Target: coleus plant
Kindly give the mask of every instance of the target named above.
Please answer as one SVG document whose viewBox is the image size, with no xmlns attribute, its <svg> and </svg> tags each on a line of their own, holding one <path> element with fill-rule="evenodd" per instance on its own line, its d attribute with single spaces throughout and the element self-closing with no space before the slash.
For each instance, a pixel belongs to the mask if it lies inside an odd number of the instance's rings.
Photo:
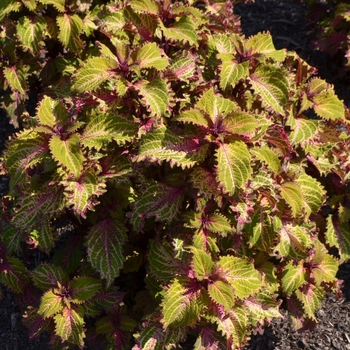
<svg viewBox="0 0 350 350">
<path fill-rule="evenodd" d="M 296 328 L 309 328 L 316 323 L 315 313 L 327 291 L 339 291 L 336 274 L 339 263 L 350 257 L 348 181 L 349 177 L 349 114 L 328 83 L 316 76 L 316 71 L 293 52 L 275 49 L 270 33 L 261 33 L 246 39 L 240 34 L 239 19 L 234 16 L 232 1 L 212 1 L 128 0 L 124 1 L 6 0 L 0 3 L 0 17 L 2 29 L 0 51 L 3 88 L 10 92 L 3 102 L 13 122 L 22 128 L 8 141 L 3 157 L 2 172 L 10 176 L 10 193 L 2 199 L 0 281 L 15 292 L 24 311 L 24 321 L 34 338 L 44 331 L 51 333 L 52 348 L 89 347 L 96 349 L 171 349 L 186 341 L 196 349 L 235 349 L 245 345 L 252 331 L 281 316 L 281 303 L 290 311 Z M 38 106 L 32 112 L 26 102 L 31 93 L 37 93 Z M 68 223 L 72 230 L 62 234 L 62 226 Z M 330 248 L 337 248 L 337 258 L 329 253 Z"/>
</svg>

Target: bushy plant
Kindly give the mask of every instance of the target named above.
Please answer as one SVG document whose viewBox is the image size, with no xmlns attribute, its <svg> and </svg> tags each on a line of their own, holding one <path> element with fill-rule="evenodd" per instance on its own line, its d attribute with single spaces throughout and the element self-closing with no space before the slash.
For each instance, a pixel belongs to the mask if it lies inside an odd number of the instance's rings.
<svg viewBox="0 0 350 350">
<path fill-rule="evenodd" d="M 9 141 L 3 157 L 2 172 L 10 176 L 10 192 L 2 200 L 0 256 L 0 281 L 13 290 L 24 309 L 24 320 L 33 338 L 45 330 L 51 333 L 53 348 L 87 345 L 94 349 L 170 349 L 193 339 L 193 349 L 234 349 L 245 345 L 251 331 L 280 316 L 281 302 L 292 314 L 296 328 L 309 328 L 316 322 L 315 314 L 327 290 L 339 291 L 336 274 L 339 263 L 350 257 L 349 202 L 345 189 L 349 179 L 349 128 L 348 113 L 330 85 L 315 75 L 316 71 L 294 53 L 275 49 L 269 33 L 261 33 L 247 39 L 240 34 L 238 18 L 234 16 L 232 1 L 210 1 L 130 0 L 109 2 L 88 0 L 6 0 L 0 2 L 0 17 L 2 29 L 0 51 L 3 88 L 10 92 L 3 102 L 10 116 L 21 128 Z M 27 103 L 29 93 L 37 93 L 38 105 L 32 113 Z M 68 223 L 73 228 L 65 234 L 56 228 Z M 329 254 L 330 247 L 337 248 L 338 258 Z M 47 257 L 33 265 L 40 252 Z"/>
</svg>

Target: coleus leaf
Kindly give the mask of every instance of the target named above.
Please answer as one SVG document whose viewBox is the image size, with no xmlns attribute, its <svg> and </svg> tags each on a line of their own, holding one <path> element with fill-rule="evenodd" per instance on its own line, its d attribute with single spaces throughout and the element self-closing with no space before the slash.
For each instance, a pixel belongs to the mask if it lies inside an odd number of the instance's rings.
<svg viewBox="0 0 350 350">
<path fill-rule="evenodd" d="M 15 257 L 8 257 L 0 259 L 2 262 L 0 268 L 0 282 L 4 284 L 15 293 L 23 293 L 24 287 L 28 284 L 29 280 L 28 272 L 24 265 L 22 261 Z"/>
<path fill-rule="evenodd" d="M 14 217 L 14 222 L 15 226 L 21 229 L 29 229 L 35 227 L 38 223 L 43 222 L 51 216 L 63 209 L 65 203 L 64 202 L 62 194 L 62 190 L 59 188 L 54 188 L 57 190 L 53 192 L 52 188 L 49 187 L 37 193 L 34 193 L 30 196 L 23 196 L 20 201 L 18 207 L 17 211 Z"/>
<path fill-rule="evenodd" d="M 186 295 L 187 289 L 178 279 L 174 279 L 169 288 L 166 292 L 162 304 L 163 322 L 165 329 L 183 315 L 186 305 L 186 304 L 191 302 L 191 299 Z"/>
<path fill-rule="evenodd" d="M 136 124 L 129 120 L 120 116 L 109 114 L 95 113 L 91 118 L 85 128 L 82 134 L 80 143 L 81 142 L 85 147 L 94 148 L 99 151 L 102 147 L 113 140 L 114 140 L 120 145 L 130 141 L 137 133 L 138 128 Z"/>
<path fill-rule="evenodd" d="M 304 310 L 307 316 L 308 317 L 316 321 L 316 318 L 315 313 L 321 306 L 321 302 L 323 298 L 324 294 L 324 291 L 320 288 L 313 285 L 309 283 L 307 283 L 295 292 L 296 295 L 298 299 L 302 302 Z"/>
<path fill-rule="evenodd" d="M 22 5 L 21 3 L 13 0 L 2 0 L 0 4 L 0 22 L 2 22 L 5 17 L 10 13 L 13 11 L 13 12 L 17 12 L 21 9 Z"/>
<path fill-rule="evenodd" d="M 169 64 L 169 59 L 166 57 L 162 57 L 161 51 L 155 43 L 148 43 L 137 49 L 137 51 L 132 55 L 134 63 L 141 69 L 146 68 L 154 68 L 158 70 L 164 70 Z"/>
<path fill-rule="evenodd" d="M 260 161 L 264 162 L 275 174 L 279 174 L 281 171 L 281 162 L 278 157 L 276 153 L 269 148 L 267 147 L 255 147 L 250 149 L 251 154 L 257 159 Z"/>
<path fill-rule="evenodd" d="M 279 242 L 275 248 L 275 252 L 280 256 L 284 257 L 297 258 L 305 258 L 307 255 L 307 249 L 311 247 L 311 240 L 310 235 L 307 229 L 300 226 L 294 226 L 289 224 L 282 227 L 279 233 Z"/>
<path fill-rule="evenodd" d="M 206 253 L 204 250 L 195 248 L 196 247 L 191 247 L 191 252 L 193 256 L 192 265 L 193 265 L 193 269 L 197 279 L 200 281 L 205 280 L 203 279 L 208 279 L 209 277 L 213 272 L 215 265 L 210 254 Z"/>
<path fill-rule="evenodd" d="M 185 123 L 190 123 L 208 128 L 210 124 L 210 120 L 204 115 L 204 113 L 197 109 L 192 109 L 184 111 L 183 111 L 179 116 L 174 119 Z"/>
<path fill-rule="evenodd" d="M 298 177 L 297 182 L 302 192 L 303 196 L 304 203 L 304 207 L 308 216 L 312 213 L 316 213 L 319 210 L 325 199 L 325 191 L 322 185 L 315 179 L 307 174 L 303 173 Z"/>
<path fill-rule="evenodd" d="M 74 279 L 69 283 L 69 285 L 71 292 L 71 296 L 72 302 L 77 303 L 81 303 L 85 301 L 90 299 L 98 293 L 101 288 L 101 280 L 90 277 L 85 276 L 81 276 Z"/>
<path fill-rule="evenodd" d="M 4 75 L 8 83 L 11 88 L 18 91 L 23 95 L 25 94 L 28 89 L 27 82 L 27 74 L 24 68 L 22 67 L 15 66 L 11 67 L 4 67 L 3 69 Z"/>
<path fill-rule="evenodd" d="M 54 288 L 58 286 L 58 282 L 64 284 L 68 282 L 68 276 L 64 270 L 60 266 L 56 266 L 51 264 L 41 264 L 31 272 L 31 276 L 34 283 L 36 287 L 40 288 L 41 290 L 46 291 L 49 289 Z"/>
<path fill-rule="evenodd" d="M 73 14 L 69 15 L 66 13 L 57 16 L 56 20 L 60 30 L 58 36 L 59 39 L 65 47 L 70 49 L 75 52 L 79 52 L 82 48 L 82 41 L 79 36 L 82 32 L 83 26 L 83 22 L 81 18 L 77 14 Z"/>
<path fill-rule="evenodd" d="M 152 116 L 161 116 L 165 114 L 168 108 L 169 100 L 169 92 L 166 83 L 159 78 L 156 78 L 150 82 L 146 80 L 141 80 L 134 84 L 135 89 L 138 91 L 141 96 L 142 102 L 148 109 Z"/>
<path fill-rule="evenodd" d="M 55 333 L 64 340 L 65 340 L 82 347 L 84 344 L 85 331 L 84 330 L 84 321 L 82 309 L 78 308 L 76 310 L 72 308 L 65 307 L 62 311 L 54 316 L 55 324 L 56 325 L 55 329 Z"/>
<path fill-rule="evenodd" d="M 176 58 L 172 60 L 171 65 L 169 66 L 166 74 L 169 80 L 175 80 L 173 81 L 180 80 L 186 81 L 189 79 L 194 75 L 196 68 L 195 62 L 193 59 L 185 57 L 176 57 Z"/>
<path fill-rule="evenodd" d="M 243 307 L 237 306 L 230 310 L 227 317 L 220 318 L 216 317 L 215 320 L 218 326 L 218 331 L 220 331 L 227 339 L 231 339 L 233 344 L 232 345 L 238 348 L 242 346 L 246 335 L 248 319 L 247 318 L 247 312 Z"/>
<path fill-rule="evenodd" d="M 174 256 L 174 248 L 169 244 L 165 242 L 161 242 L 153 241 L 151 244 L 149 256 L 148 258 L 150 266 L 151 273 L 158 279 L 166 281 L 173 279 L 180 270 L 181 265 L 181 261 L 178 261 Z"/>
<path fill-rule="evenodd" d="M 65 191 L 64 193 L 67 200 L 67 204 L 73 208 L 74 212 L 86 219 L 86 214 L 88 210 L 93 210 L 94 206 L 99 203 L 95 198 L 100 196 L 106 191 L 106 187 L 104 182 L 99 179 L 93 171 L 87 171 L 82 174 L 79 179 L 75 180 L 74 179 L 65 181 L 63 183 L 65 187 Z"/>
<path fill-rule="evenodd" d="M 330 215 L 327 219 L 327 228 L 325 234 L 327 243 L 338 248 L 340 255 L 342 259 L 350 259 L 350 233 L 349 226 L 346 219 L 343 221 L 339 219 L 339 215 L 338 217 L 334 215 Z M 344 210 L 341 206 L 339 212 L 341 217 L 342 212 Z"/>
<path fill-rule="evenodd" d="M 38 53 L 40 49 L 39 43 L 42 38 L 42 32 L 45 28 L 46 24 L 42 17 L 36 17 L 32 19 L 25 17 L 21 17 L 18 22 L 16 27 L 18 36 L 23 45 L 27 48 L 34 54 Z"/>
<path fill-rule="evenodd" d="M 96 90 L 100 85 L 114 75 L 113 70 L 117 68 L 119 65 L 116 61 L 103 57 L 94 57 L 89 59 L 83 67 L 78 70 L 75 81 L 71 88 L 79 92 L 92 91 Z"/>
<path fill-rule="evenodd" d="M 219 95 L 214 93 L 214 89 L 212 88 L 205 92 L 201 98 L 195 106 L 208 114 L 213 124 L 213 125 L 217 125 L 218 120 L 220 120 L 227 116 L 231 112 L 236 111 L 237 107 L 234 102 L 228 99 L 224 98 Z"/>
<path fill-rule="evenodd" d="M 156 15 L 160 13 L 160 7 L 158 3 L 156 1 L 152 0 L 131 0 L 129 4 L 135 12 L 144 12 L 148 14 L 154 14 Z"/>
<path fill-rule="evenodd" d="M 216 177 L 223 189 L 223 191 L 232 195 L 235 193 L 237 188 L 243 188 L 246 184 L 251 175 L 250 159 L 250 154 L 246 145 L 246 144 L 240 141 L 236 141 L 236 142 L 228 144 L 222 142 L 216 152 L 217 166 L 217 173 Z"/>
<path fill-rule="evenodd" d="M 107 287 L 111 285 L 115 277 L 119 276 L 119 270 L 122 268 L 125 258 L 123 254 L 123 244 L 126 239 L 125 232 L 126 234 L 126 228 L 121 222 L 110 218 L 101 221 L 93 226 L 88 233 L 86 240 L 88 258 L 92 265 L 100 274 L 102 279 L 106 279 Z"/>
<path fill-rule="evenodd" d="M 271 320 L 275 318 L 281 318 L 283 317 L 279 309 L 279 305 L 281 301 L 278 302 L 270 293 L 268 290 L 264 289 L 255 295 L 250 297 L 244 300 L 244 305 L 249 311 L 250 318 L 252 322 L 252 324 L 256 326 L 258 323 L 263 324 L 267 320 Z"/>
<path fill-rule="evenodd" d="M 284 75 L 281 71 L 271 67 L 260 65 L 255 70 L 250 76 L 250 81 L 254 90 L 260 97 L 263 105 L 269 107 L 277 113 L 284 115 L 287 102 L 289 98 L 289 85 L 288 81 Z"/>
<path fill-rule="evenodd" d="M 194 166 L 206 156 L 207 145 L 203 146 L 198 145 L 198 143 L 190 139 L 186 140 L 181 137 L 176 135 L 170 130 L 164 126 L 162 126 L 150 132 L 142 139 L 140 147 L 139 154 L 136 159 L 138 161 L 143 161 L 147 159 L 148 161 L 161 163 L 163 161 L 169 162 L 171 166 L 175 165 L 179 166 L 183 169 Z"/>
<path fill-rule="evenodd" d="M 220 67 L 220 88 L 224 90 L 231 86 L 234 87 L 238 83 L 240 79 L 243 79 L 249 76 L 249 62 L 247 61 L 239 63 L 236 61 L 234 56 L 230 54 L 219 54 L 217 58 L 221 59 L 222 63 Z"/>
<path fill-rule="evenodd" d="M 226 281 L 234 288 L 234 292 L 237 297 L 243 299 L 259 290 L 261 287 L 261 281 L 260 276 L 258 272 L 251 263 L 243 259 L 237 257 L 229 256 L 224 256 L 220 258 L 217 264 L 217 269 L 220 273 L 221 278 Z"/>
<path fill-rule="evenodd" d="M 226 282 L 219 280 L 218 280 L 208 284 L 208 293 L 211 299 L 216 303 L 223 306 L 225 309 L 228 313 L 233 306 L 235 302 L 234 294 L 234 290 L 230 284 Z"/>
<path fill-rule="evenodd" d="M 184 192 L 183 188 L 170 187 L 160 184 L 155 184 L 148 187 L 134 204 L 134 209 L 131 215 L 130 220 L 135 229 L 138 231 L 142 230 L 145 219 L 154 216 L 156 222 L 162 221 L 166 221 L 170 222 L 177 214 L 182 203 Z"/>
<path fill-rule="evenodd" d="M 292 260 L 291 262 L 290 262 L 286 265 L 284 274 L 283 275 L 281 282 L 282 282 L 282 288 L 285 293 L 289 296 L 295 291 L 303 284 L 306 282 L 305 277 L 305 273 L 303 265 L 303 261 L 300 261 L 296 266 Z"/>
<path fill-rule="evenodd" d="M 50 140 L 49 146 L 53 157 L 58 163 L 66 168 L 69 172 L 73 174 L 76 179 L 79 178 L 83 169 L 83 164 L 84 158 L 80 144 L 79 146 L 81 136 L 78 134 L 72 134 L 67 138 L 62 140 L 59 135 L 53 135 Z"/>
<path fill-rule="evenodd" d="M 249 38 L 246 42 L 246 46 L 247 50 L 250 50 L 252 54 L 258 53 L 263 55 L 268 58 L 272 58 L 280 62 L 284 61 L 286 54 L 286 49 L 276 50 L 273 43 L 271 33 L 259 33 Z"/>
<path fill-rule="evenodd" d="M 65 1 L 67 0 L 39 0 L 42 4 L 47 5 L 52 5 L 60 12 L 64 12 L 65 10 Z"/>
<path fill-rule="evenodd" d="M 40 306 L 38 312 L 38 314 L 42 316 L 43 318 L 47 318 L 52 316 L 62 311 L 64 306 L 63 302 L 63 298 L 60 294 L 60 289 L 58 286 L 57 288 L 51 289 L 44 293 L 45 294 L 41 297 Z"/>
<path fill-rule="evenodd" d="M 199 335 L 194 345 L 193 350 L 201 350 L 205 349 L 216 350 L 226 350 L 227 348 L 227 341 L 219 334 L 210 327 L 206 326 L 202 327 Z"/>
<path fill-rule="evenodd" d="M 311 139 L 315 136 L 319 126 L 319 121 L 298 117 L 300 118 L 291 118 L 291 120 L 290 124 L 293 130 L 290 134 L 290 141 L 292 145 L 296 145 L 300 143 L 303 143 Z"/>
<path fill-rule="evenodd" d="M 195 26 L 192 19 L 187 15 L 183 15 L 182 17 L 169 27 L 164 26 L 163 22 L 159 22 L 160 27 L 163 31 L 163 35 L 169 40 L 188 42 L 192 46 L 198 46 L 198 38 Z"/>
<path fill-rule="evenodd" d="M 39 120 L 41 125 L 45 125 L 54 128 L 57 124 L 62 125 L 68 120 L 68 116 L 64 106 L 61 101 L 55 100 L 48 96 L 44 96 L 39 105 L 37 112 L 37 116 Z"/>
<path fill-rule="evenodd" d="M 193 168 L 193 170 L 190 175 L 193 186 L 198 189 L 203 193 L 208 194 L 216 194 L 218 186 L 218 183 L 215 176 L 212 172 L 198 166 Z"/>
<path fill-rule="evenodd" d="M 335 258 L 329 255 L 322 245 L 319 242 L 316 246 L 316 254 L 312 257 L 311 261 L 312 267 L 312 273 L 314 277 L 316 286 L 320 286 L 324 283 L 331 282 L 335 282 L 337 274 L 339 265 L 339 261 Z M 318 254 L 321 249 L 324 251 L 323 254 Z M 322 255 L 319 258 L 318 255 Z"/>
<path fill-rule="evenodd" d="M 229 133 L 238 134 L 251 134 L 257 129 L 258 125 L 256 118 L 252 115 L 246 112 L 235 111 L 224 118 L 222 125 L 225 132 Z"/>
<path fill-rule="evenodd" d="M 319 78 L 315 78 L 310 80 L 307 87 L 308 93 L 308 99 L 314 103 L 312 107 L 315 111 L 317 115 L 323 118 L 332 120 L 343 119 L 345 118 L 345 114 L 344 103 L 338 99 L 339 98 L 335 95 L 333 87 L 323 80 Z"/>
<path fill-rule="evenodd" d="M 218 233 L 222 236 L 225 237 L 228 233 L 233 231 L 234 230 L 231 223 L 224 215 L 218 213 L 214 213 L 205 218 L 205 222 L 203 222 L 203 227 L 211 231 L 211 232 Z"/>
<path fill-rule="evenodd" d="M 304 202 L 303 199 L 303 195 L 300 187 L 298 184 L 291 182 L 285 182 L 287 183 L 283 183 L 280 187 L 281 191 L 281 195 L 283 198 L 291 208 L 292 209 L 292 213 L 294 217 L 298 216 L 302 211 Z"/>
</svg>

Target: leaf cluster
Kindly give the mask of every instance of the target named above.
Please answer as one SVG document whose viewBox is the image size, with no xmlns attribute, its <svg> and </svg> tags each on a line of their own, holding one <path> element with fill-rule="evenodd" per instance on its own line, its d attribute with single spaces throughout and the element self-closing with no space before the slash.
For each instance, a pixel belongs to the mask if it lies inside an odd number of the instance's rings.
<svg viewBox="0 0 350 350">
<path fill-rule="evenodd" d="M 275 49 L 269 32 L 246 38 L 240 34 L 239 19 L 234 15 L 232 1 L 206 1 L 134 0 L 117 1 L 79 0 L 5 0 L 0 3 L 0 61 L 1 87 L 10 92 L 2 102 L 13 122 L 21 128 L 7 143 L 1 168 L 10 178 L 10 192 L 1 200 L 0 281 L 17 293 L 24 306 L 25 322 L 33 338 L 45 330 L 51 333 L 53 348 L 90 346 L 95 349 L 170 349 L 193 338 L 193 349 L 234 349 L 245 345 L 252 331 L 280 316 L 280 306 L 283 299 L 298 329 L 316 324 L 315 314 L 327 290 L 338 290 L 336 274 L 339 263 L 350 258 L 349 205 L 349 113 L 331 85 L 315 75 L 316 71 L 293 52 Z M 37 94 L 37 106 L 31 110 L 25 103 L 32 92 Z M 46 256 L 40 264 L 33 266 L 27 257 Z M 68 223 L 70 228 L 64 235 L 59 228 Z M 328 252 L 335 247 L 339 253 L 337 259 Z"/>
</svg>

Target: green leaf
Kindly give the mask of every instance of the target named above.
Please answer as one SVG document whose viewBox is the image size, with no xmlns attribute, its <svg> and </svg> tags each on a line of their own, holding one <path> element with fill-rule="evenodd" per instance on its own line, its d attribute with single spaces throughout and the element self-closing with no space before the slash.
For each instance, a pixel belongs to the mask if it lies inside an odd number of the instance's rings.
<svg viewBox="0 0 350 350">
<path fill-rule="evenodd" d="M 89 59 L 83 67 L 78 70 L 75 81 L 71 88 L 79 92 L 92 91 L 96 90 L 102 83 L 106 81 L 111 77 L 116 74 L 112 71 L 120 65 L 116 62 L 108 58 L 100 57 L 94 57 Z"/>
<path fill-rule="evenodd" d="M 51 264 L 41 264 L 32 271 L 31 270 L 31 275 L 34 285 L 44 291 L 46 291 L 49 289 L 54 288 L 58 286 L 58 282 L 62 284 L 66 283 L 68 280 L 68 276 L 64 270 L 60 266 L 56 266 Z"/>
<path fill-rule="evenodd" d="M 239 111 L 234 111 L 236 112 L 231 113 L 224 119 L 222 124 L 224 128 L 225 132 L 236 134 L 250 134 L 254 132 L 258 127 L 257 118 L 252 115 L 248 113 Z"/>
<path fill-rule="evenodd" d="M 298 259 L 302 258 L 306 258 L 307 254 L 307 249 L 311 247 L 311 241 L 310 234 L 307 229 L 300 226 L 284 225 L 279 232 L 279 242 L 275 248 L 275 253 L 282 257 L 296 258 Z"/>
<path fill-rule="evenodd" d="M 305 283 L 305 274 L 303 265 L 303 261 L 300 261 L 296 266 L 292 260 L 291 262 L 290 262 L 286 265 L 284 274 L 283 275 L 281 282 L 282 282 L 282 288 L 285 293 L 289 296 L 301 286 L 301 285 Z"/>
<path fill-rule="evenodd" d="M 339 260 L 333 257 L 326 253 L 326 249 L 321 261 L 317 261 L 315 262 L 313 258 L 311 263 L 315 263 L 312 272 L 315 279 L 315 282 L 316 286 L 320 286 L 324 283 L 330 282 L 334 282 L 337 278 L 337 274 L 339 267 Z"/>
<path fill-rule="evenodd" d="M 18 91 L 23 95 L 25 94 L 28 89 L 27 84 L 27 74 L 23 68 L 18 66 L 15 66 L 11 67 L 4 67 L 3 69 L 4 75 L 8 83 L 11 88 Z"/>
<path fill-rule="evenodd" d="M 21 17 L 17 24 L 17 33 L 19 38 L 23 45 L 27 48 L 34 54 L 38 53 L 40 49 L 39 43 L 42 38 L 42 32 L 44 31 L 46 24 L 42 17 L 35 17 L 31 19 L 27 17 Z M 35 6 L 35 1 L 34 4 Z"/>
<path fill-rule="evenodd" d="M 15 257 L 8 257 L 5 259 L 2 258 L 2 264 L 0 276 L 0 282 L 4 284 L 15 293 L 24 293 L 24 287 L 29 283 L 28 271 L 24 265 L 22 261 Z"/>
<path fill-rule="evenodd" d="M 280 62 L 284 61 L 286 56 L 286 49 L 276 50 L 273 43 L 272 37 L 270 33 L 259 33 L 249 38 L 246 42 L 246 46 L 247 50 L 251 51 L 252 54 L 258 53 L 263 55 L 268 58 L 272 58 Z"/>
<path fill-rule="evenodd" d="M 181 261 L 175 259 L 175 253 L 173 247 L 169 244 L 165 242 L 152 241 L 150 251 L 148 259 L 150 266 L 151 273 L 158 279 L 166 281 L 173 279 L 180 270 Z"/>
<path fill-rule="evenodd" d="M 125 258 L 123 254 L 123 244 L 126 239 L 126 227 L 119 221 L 111 219 L 104 219 L 92 227 L 89 232 L 86 239 L 86 243 L 88 258 L 94 269 L 98 271 L 103 279 L 106 279 L 107 287 L 111 286 L 114 280 L 119 274 L 119 270 L 122 268 Z"/>
<path fill-rule="evenodd" d="M 213 273 L 214 267 L 215 266 L 213 261 L 211 255 L 205 252 L 204 250 L 195 248 L 196 247 L 191 247 L 191 251 L 193 255 L 193 269 L 198 280 L 201 281 L 205 279 L 208 279 L 211 274 Z"/>
<path fill-rule="evenodd" d="M 304 200 L 302 192 L 300 187 L 298 184 L 290 182 L 285 182 L 287 183 L 283 183 L 280 187 L 281 191 L 281 195 L 282 197 L 292 209 L 292 213 L 294 217 L 298 216 L 302 211 L 304 203 Z"/>
<path fill-rule="evenodd" d="M 325 233 L 327 243 L 338 248 L 341 258 L 345 260 L 350 258 L 350 231 L 349 226 L 347 220 L 342 221 L 337 217 L 333 215 L 327 218 L 327 229 Z M 340 215 L 340 218 L 344 209 L 340 206 L 338 215 Z"/>
<path fill-rule="evenodd" d="M 65 12 L 65 4 L 66 0 L 39 0 L 42 4 L 47 5 L 52 5 L 60 12 Z"/>
<path fill-rule="evenodd" d="M 220 89 L 226 90 L 230 86 L 234 87 L 238 83 L 240 79 L 243 79 L 249 76 L 249 61 L 238 63 L 233 55 L 229 54 L 218 54 L 218 58 L 222 60 L 222 63 L 220 67 Z"/>
<path fill-rule="evenodd" d="M 55 288 L 46 292 L 41 298 L 39 310 L 38 309 L 38 314 L 46 318 L 50 317 L 62 311 L 64 306 L 63 304 L 62 297 L 59 292 L 60 290 L 59 288 Z"/>
<path fill-rule="evenodd" d="M 150 111 L 151 115 L 158 116 L 163 116 L 166 112 L 168 108 L 169 100 L 169 94 L 167 86 L 165 82 L 158 77 L 150 82 L 146 80 L 140 81 L 133 85 L 142 97 L 142 102 L 147 108 Z"/>
<path fill-rule="evenodd" d="M 218 181 L 223 188 L 223 191 L 233 195 L 237 188 L 243 188 L 246 184 L 251 175 L 250 158 L 250 154 L 245 143 L 239 141 L 229 144 L 222 143 L 216 152 L 217 166 L 217 175 L 216 177 Z"/>
<path fill-rule="evenodd" d="M 289 85 L 288 81 L 283 73 L 279 70 L 275 68 L 261 65 L 256 68 L 256 70 L 250 76 L 250 81 L 255 92 L 257 94 L 261 97 L 262 104 L 283 115 L 285 114 L 286 105 L 289 99 Z"/>
<path fill-rule="evenodd" d="M 292 145 L 296 145 L 300 143 L 304 143 L 304 142 L 309 140 L 315 136 L 318 130 L 319 124 L 320 123 L 316 120 L 312 120 L 299 117 L 301 118 L 291 118 L 291 123 L 290 123 L 293 130 L 290 134 L 290 141 Z"/>
<path fill-rule="evenodd" d="M 69 180 L 64 181 L 65 189 L 65 195 L 67 199 L 67 204 L 73 208 L 74 212 L 86 219 L 86 212 L 89 210 L 93 210 L 94 206 L 99 203 L 95 198 L 103 194 L 106 190 L 106 186 L 104 182 L 96 176 L 96 174 L 90 171 L 86 171 L 80 177 L 78 181 L 67 179 Z"/>
<path fill-rule="evenodd" d="M 134 204 L 134 208 L 130 220 L 135 229 L 139 231 L 143 229 L 145 218 L 154 217 L 156 222 L 171 222 L 176 216 L 182 203 L 184 193 L 183 188 L 170 187 L 160 184 L 155 184 L 148 187 Z"/>
<path fill-rule="evenodd" d="M 333 90 L 328 89 L 312 98 L 314 103 L 313 108 L 317 115 L 323 118 L 331 120 L 336 120 L 340 119 L 345 120 L 345 110 L 344 103 L 338 99 L 338 97 L 334 94 Z"/>
<path fill-rule="evenodd" d="M 224 98 L 219 95 L 215 94 L 213 87 L 205 92 L 199 101 L 196 105 L 196 107 L 207 113 L 212 121 L 213 125 L 217 125 L 218 120 L 225 118 L 228 114 L 236 110 L 237 108 L 234 102 L 228 99 Z"/>
<path fill-rule="evenodd" d="M 209 127 L 209 123 L 207 119 L 203 113 L 200 110 L 196 109 L 191 109 L 189 110 L 183 111 L 179 116 L 174 119 L 177 121 L 183 122 L 185 123 L 189 123 L 205 127 Z"/>
<path fill-rule="evenodd" d="M 217 233 L 224 237 L 229 233 L 234 231 L 234 229 L 231 223 L 224 215 L 218 213 L 214 213 L 210 215 L 209 215 L 205 222 L 204 227 L 212 232 Z"/>
<path fill-rule="evenodd" d="M 156 1 L 152 0 L 131 0 L 130 3 L 130 5 L 135 12 L 144 12 L 148 14 L 154 14 L 156 15 L 160 13 L 160 7 L 158 3 Z"/>
<path fill-rule="evenodd" d="M 69 285 L 72 294 L 71 297 L 73 302 L 76 303 L 80 303 L 87 300 L 91 299 L 92 297 L 96 295 L 101 288 L 101 280 L 96 279 L 91 277 L 87 277 L 83 276 L 85 277 L 78 277 L 72 280 Z"/>
<path fill-rule="evenodd" d="M 299 176 L 296 183 L 300 186 L 301 191 L 303 195 L 304 203 L 304 207 L 308 217 L 312 213 L 318 212 L 325 199 L 326 194 L 324 189 L 322 185 L 315 179 L 308 175 L 304 173 Z"/>
<path fill-rule="evenodd" d="M 169 80 L 174 81 L 181 80 L 186 81 L 191 78 L 192 78 L 195 73 L 196 67 L 196 66 L 195 62 L 193 58 L 179 57 L 175 57 L 177 58 L 174 58 L 167 72 L 167 76 Z"/>
<path fill-rule="evenodd" d="M 206 156 L 207 146 L 202 147 L 192 140 L 186 140 L 181 137 L 176 135 L 164 126 L 162 126 L 150 132 L 142 139 L 140 147 L 139 154 L 135 159 L 137 161 L 143 161 L 147 159 L 148 161 L 161 163 L 161 162 L 165 161 L 169 162 L 171 166 L 177 165 L 183 169 L 192 167 L 201 161 Z"/>
<path fill-rule="evenodd" d="M 169 40 L 188 42 L 192 46 L 198 46 L 198 38 L 194 23 L 192 19 L 188 15 L 184 15 L 168 28 L 164 26 L 161 20 L 159 24 L 162 30 L 165 37 Z"/>
<path fill-rule="evenodd" d="M 194 167 L 193 170 L 190 175 L 193 186 L 198 189 L 203 193 L 208 194 L 212 194 L 216 195 L 217 193 L 218 184 L 214 174 L 212 172 L 200 167 Z"/>
<path fill-rule="evenodd" d="M 169 64 L 169 59 L 166 57 L 162 57 L 161 52 L 156 43 L 147 43 L 138 49 L 133 55 L 134 64 L 138 65 L 140 69 L 147 68 L 155 68 L 158 70 L 162 70 L 166 68 Z"/>
<path fill-rule="evenodd" d="M 227 281 L 234 289 L 235 296 L 242 299 L 258 291 L 261 287 L 261 281 L 259 273 L 252 264 L 245 260 L 237 257 L 229 256 L 222 256 L 216 266 L 221 270 L 221 278 Z"/>
<path fill-rule="evenodd" d="M 81 18 L 76 14 L 69 15 L 66 13 L 57 16 L 56 20 L 60 30 L 58 36 L 58 38 L 66 48 L 68 48 L 77 53 L 81 51 L 83 46 L 83 43 L 79 36 L 82 32 L 83 26 L 83 22 Z"/>
<path fill-rule="evenodd" d="M 55 334 L 62 338 L 62 339 L 70 342 L 83 348 L 85 335 L 84 326 L 84 322 L 83 313 L 80 309 L 76 310 L 65 307 L 61 313 L 55 315 L 54 318 L 56 327 L 55 328 Z"/>
<path fill-rule="evenodd" d="M 243 308 L 238 306 L 233 308 L 229 313 L 228 317 L 216 318 L 214 319 L 218 325 L 218 330 L 228 339 L 232 339 L 233 345 L 238 348 L 241 348 L 246 337 L 248 322 L 247 311 Z"/>
<path fill-rule="evenodd" d="M 39 105 L 37 113 L 37 117 L 39 118 L 40 124 L 48 126 L 53 128 L 56 127 L 56 124 L 62 125 L 67 122 L 68 118 L 67 113 L 63 104 L 61 101 L 52 99 L 51 97 L 45 95 L 41 101 Z"/>
<path fill-rule="evenodd" d="M 83 165 L 84 157 L 81 149 L 79 144 L 80 142 L 80 134 L 72 134 L 66 139 L 61 139 L 59 135 L 54 135 L 50 140 L 49 147 L 54 159 L 60 164 L 65 167 L 74 175 L 77 180 L 79 178 L 83 169 Z"/>
<path fill-rule="evenodd" d="M 169 325 L 181 318 L 185 310 L 187 304 L 190 300 L 185 294 L 187 290 L 180 282 L 178 279 L 174 279 L 174 280 L 170 286 L 170 288 L 166 291 L 164 299 L 162 303 L 163 314 L 163 318 L 162 322 L 163 322 L 165 328 L 169 327 Z"/>
<path fill-rule="evenodd" d="M 216 281 L 208 285 L 208 292 L 211 299 L 218 304 L 223 306 L 228 313 L 233 306 L 235 301 L 234 296 L 234 290 L 229 283 L 219 280 Z"/>
<path fill-rule="evenodd" d="M 0 5 L 0 22 L 2 22 L 5 17 L 12 12 L 17 12 L 21 9 L 22 5 L 20 2 L 13 0 L 1 0 Z"/>
<path fill-rule="evenodd" d="M 281 162 L 275 152 L 273 152 L 270 148 L 266 147 L 255 147 L 250 149 L 251 154 L 257 159 L 260 161 L 264 162 L 275 174 L 279 174 L 281 171 Z"/>
<path fill-rule="evenodd" d="M 296 293 L 297 298 L 303 303 L 303 307 L 305 312 L 307 316 L 308 317 L 316 321 L 315 313 L 321 306 L 321 302 L 325 294 L 323 290 L 309 283 L 308 282 L 301 290 L 297 290 Z"/>
</svg>

